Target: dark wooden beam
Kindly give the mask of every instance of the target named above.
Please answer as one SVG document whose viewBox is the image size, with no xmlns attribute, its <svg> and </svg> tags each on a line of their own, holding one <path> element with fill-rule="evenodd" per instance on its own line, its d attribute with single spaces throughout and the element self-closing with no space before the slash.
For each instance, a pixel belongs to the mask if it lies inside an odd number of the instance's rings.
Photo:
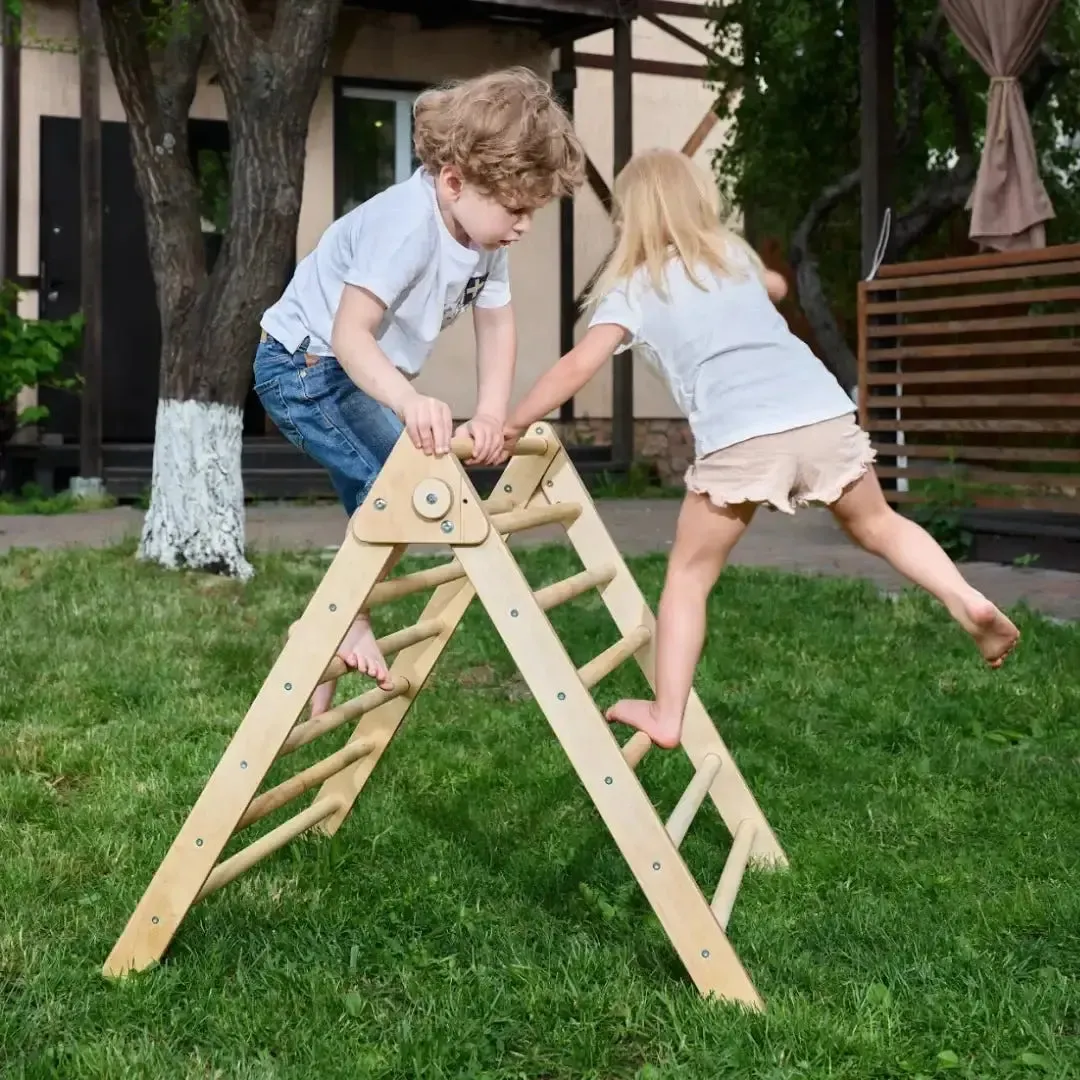
<svg viewBox="0 0 1080 1080">
<path fill-rule="evenodd" d="M 641 15 L 649 13 L 679 17 L 706 19 L 710 20 L 714 17 L 709 6 L 703 4 L 684 2 L 680 0 L 640 0 L 639 5 Z"/>
<path fill-rule="evenodd" d="M 3 155 L 3 191 L 2 206 L 3 224 L 2 279 L 16 280 L 19 274 L 18 257 L 19 211 L 21 75 L 21 19 L 13 5 L 4 2 L 0 16 L 3 39 L 2 47 L 3 81 L 1 114 Z"/>
<path fill-rule="evenodd" d="M 79 43 L 81 195 L 80 235 L 81 239 L 81 307 L 85 322 L 82 336 L 81 363 L 80 480 L 100 482 L 103 474 L 102 433 L 102 216 L 100 74 L 100 30 L 97 0 L 78 0 Z"/>
<path fill-rule="evenodd" d="M 630 20 L 621 20 L 614 25 L 613 45 L 613 174 L 616 178 L 631 158 L 633 141 L 633 83 L 632 24 Z M 612 390 L 612 459 L 616 466 L 629 466 L 634 456 L 634 444 L 633 355 L 628 349 L 613 357 Z"/>
<path fill-rule="evenodd" d="M 892 206 L 895 147 L 894 71 L 895 0 L 859 0 L 860 61 L 861 197 L 861 276 L 865 278 L 871 271 L 886 209 Z M 895 417 L 895 409 L 884 411 L 869 407 L 871 418 Z M 887 494 L 897 488 L 896 478 L 885 476 L 880 481 Z M 895 432 L 878 432 L 878 441 L 895 443 L 897 439 Z M 886 467 L 897 465 L 897 458 L 882 454 L 880 461 Z M 897 393 L 886 386 L 873 386 L 870 391 L 877 394 Z M 881 344 L 886 347 L 896 339 L 885 339 Z M 875 365 L 876 370 L 884 370 L 884 365 Z M 887 299 L 890 294 L 883 294 L 881 299 Z"/>
<path fill-rule="evenodd" d="M 692 36 L 673 24 L 653 14 L 647 12 L 642 15 L 643 19 L 681 43 L 705 56 L 711 63 L 719 65 L 720 59 L 712 48 Z"/>
<path fill-rule="evenodd" d="M 575 204 L 572 196 L 560 198 L 559 261 L 560 354 L 565 355 L 574 347 L 578 312 L 575 289 L 576 248 L 575 231 Z M 576 80 L 576 71 L 572 46 L 559 49 L 559 64 L 553 76 L 554 88 L 563 107 L 572 120 L 574 115 Z M 566 422 L 573 421 L 575 413 L 575 403 L 573 396 L 560 407 L 560 420 Z"/>
<path fill-rule="evenodd" d="M 682 78 L 689 78 L 704 82 L 709 81 L 709 66 L 634 58 L 632 62 L 631 74 L 648 74 Z M 575 52 L 576 65 L 580 68 L 590 68 L 610 71 L 614 69 L 614 58 L 603 54 Z"/>
<path fill-rule="evenodd" d="M 895 79 L 894 62 L 895 0 L 859 0 L 860 45 L 861 139 L 861 252 L 863 277 L 870 271 L 886 210 L 892 206 L 894 194 L 893 183 L 896 136 L 894 87 Z"/>
</svg>

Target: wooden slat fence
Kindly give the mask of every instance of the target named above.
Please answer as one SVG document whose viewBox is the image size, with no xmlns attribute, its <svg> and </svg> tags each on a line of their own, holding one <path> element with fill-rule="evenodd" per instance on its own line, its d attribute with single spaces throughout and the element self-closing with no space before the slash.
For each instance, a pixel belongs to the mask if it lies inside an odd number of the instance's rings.
<svg viewBox="0 0 1080 1080">
<path fill-rule="evenodd" d="M 879 455 L 879 475 L 901 481 L 888 497 L 897 502 L 920 502 L 952 496 L 961 505 L 980 508 L 1080 513 L 1080 243 L 1024 252 L 994 253 L 882 266 L 874 281 L 859 283 L 858 295 L 859 420 L 871 434 Z"/>
</svg>

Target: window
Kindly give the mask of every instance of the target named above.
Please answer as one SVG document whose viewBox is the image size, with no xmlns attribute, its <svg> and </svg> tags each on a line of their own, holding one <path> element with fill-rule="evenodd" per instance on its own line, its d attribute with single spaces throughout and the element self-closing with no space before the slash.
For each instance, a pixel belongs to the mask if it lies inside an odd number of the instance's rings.
<svg viewBox="0 0 1080 1080">
<path fill-rule="evenodd" d="M 343 86 L 337 101 L 335 159 L 337 215 L 344 214 L 389 186 L 407 179 L 419 164 L 412 152 L 412 105 L 418 91 L 354 86 Z"/>
</svg>

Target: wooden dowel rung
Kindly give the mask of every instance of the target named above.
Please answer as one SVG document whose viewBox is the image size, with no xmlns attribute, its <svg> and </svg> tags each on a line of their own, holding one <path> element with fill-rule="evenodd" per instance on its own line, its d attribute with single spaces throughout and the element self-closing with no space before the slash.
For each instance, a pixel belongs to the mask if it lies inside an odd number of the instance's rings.
<svg viewBox="0 0 1080 1080">
<path fill-rule="evenodd" d="M 734 904 L 749 858 L 757 827 L 750 820 L 743 820 L 736 829 L 732 845 L 710 907 L 721 927 L 726 931 Z"/>
<path fill-rule="evenodd" d="M 548 440 L 542 436 L 525 436 L 518 440 L 514 452 L 514 456 L 542 456 L 548 452 Z M 474 441 L 468 437 L 459 437 L 451 439 L 451 452 L 460 459 L 467 459 L 473 456 L 474 448 Z"/>
<path fill-rule="evenodd" d="M 368 608 L 385 603 L 431 588 L 461 579 L 465 574 L 464 569 L 456 559 L 447 563 L 415 572 L 377 584 L 371 591 L 365 604 Z"/>
<path fill-rule="evenodd" d="M 193 903 L 197 903 L 235 879 L 262 859 L 276 851 L 312 827 L 342 808 L 341 799 L 323 799 L 284 822 L 213 869 Z"/>
<path fill-rule="evenodd" d="M 515 510 L 491 516 L 491 522 L 501 535 L 506 535 L 544 525 L 556 523 L 570 524 L 581 514 L 581 503 L 570 503 L 559 503 Z"/>
<path fill-rule="evenodd" d="M 613 671 L 624 662 L 634 656 L 651 639 L 651 632 L 648 627 L 640 626 L 577 670 L 578 674 L 586 688 L 591 688 Z"/>
<path fill-rule="evenodd" d="M 376 687 L 309 720 L 296 724 L 278 754 L 280 758 L 292 753 L 321 736 L 395 698 L 410 691 L 409 680 L 399 676 L 395 680 L 395 688 L 389 691 Z"/>
<path fill-rule="evenodd" d="M 494 495 L 482 501 L 482 505 L 489 515 L 493 515 L 508 512 L 514 509 L 516 504 L 511 496 L 505 495 Z"/>
<path fill-rule="evenodd" d="M 388 657 L 410 646 L 437 636 L 444 631 L 442 620 L 429 620 L 397 631 L 378 639 L 376 644 L 383 656 Z M 324 682 L 342 677 L 349 669 L 342 658 L 336 654 L 320 678 L 320 684 Z"/>
<path fill-rule="evenodd" d="M 558 582 L 553 583 L 536 591 L 534 596 L 542 611 L 546 611 L 579 596 L 593 588 L 609 584 L 615 577 L 616 569 L 613 565 L 592 570 L 586 570 Z"/>
<path fill-rule="evenodd" d="M 621 748 L 623 756 L 630 768 L 635 770 L 651 748 L 653 744 L 650 738 L 646 733 L 638 731 Z"/>
<path fill-rule="evenodd" d="M 341 749 L 291 777 L 252 800 L 233 833 L 243 830 L 371 753 L 375 743 L 359 740 L 347 744 Z"/>
<path fill-rule="evenodd" d="M 679 847 L 685 838 L 687 832 L 711 787 L 721 767 L 721 760 L 716 754 L 708 754 L 704 758 L 670 816 L 666 825 L 666 829 L 674 844 Z"/>
</svg>

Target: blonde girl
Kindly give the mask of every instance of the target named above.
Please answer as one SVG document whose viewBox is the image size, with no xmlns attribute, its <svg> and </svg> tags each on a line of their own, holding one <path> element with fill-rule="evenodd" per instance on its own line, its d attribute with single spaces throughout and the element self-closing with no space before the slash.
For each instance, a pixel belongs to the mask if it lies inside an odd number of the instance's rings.
<svg viewBox="0 0 1080 1080">
<path fill-rule="evenodd" d="M 680 742 L 683 714 L 704 640 L 706 600 L 730 554 L 760 505 L 788 514 L 809 503 L 826 504 L 850 538 L 938 599 L 974 640 L 985 661 L 997 668 L 1019 640 L 1016 626 L 988 600 L 968 584 L 942 549 L 919 525 L 895 513 L 886 503 L 873 469 L 874 452 L 866 433 L 855 423 L 853 401 L 811 351 L 789 328 L 774 304 L 787 292 L 782 277 L 765 269 L 750 247 L 721 223 L 716 186 L 680 152 L 654 149 L 635 155 L 615 184 L 617 243 L 590 296 L 591 324 L 579 343 L 537 381 L 506 423 L 508 450 L 527 427 L 579 391 L 614 353 L 632 347 L 660 374 L 689 423 L 696 445 L 658 611 L 655 701 L 623 700 L 609 709 L 607 718 L 646 732 L 657 746 L 672 747 Z"/>
</svg>

